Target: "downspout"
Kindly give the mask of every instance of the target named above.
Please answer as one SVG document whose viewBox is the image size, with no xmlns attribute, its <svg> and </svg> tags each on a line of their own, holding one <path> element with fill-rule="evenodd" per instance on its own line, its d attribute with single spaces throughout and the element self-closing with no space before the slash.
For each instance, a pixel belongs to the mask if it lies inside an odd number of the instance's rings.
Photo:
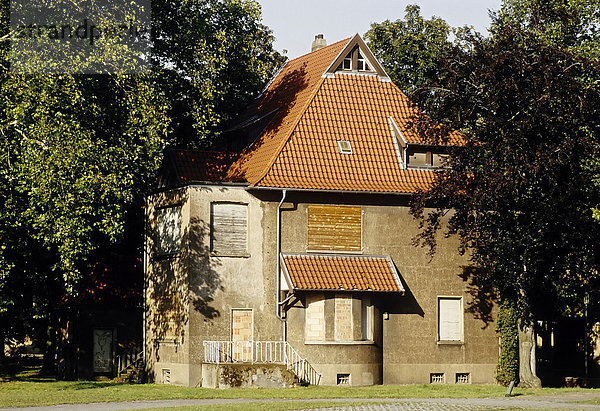
<svg viewBox="0 0 600 411">
<path fill-rule="evenodd" d="M 280 262 L 281 244 L 281 207 L 286 198 L 287 190 L 284 189 L 282 193 L 282 198 L 278 205 L 277 210 L 277 227 L 276 231 L 277 235 L 276 242 L 276 306 L 276 314 L 278 319 L 282 321 L 283 329 L 283 341 L 287 341 L 287 335 L 286 322 L 282 315 L 280 311 L 281 303 L 281 272 Z"/>
</svg>

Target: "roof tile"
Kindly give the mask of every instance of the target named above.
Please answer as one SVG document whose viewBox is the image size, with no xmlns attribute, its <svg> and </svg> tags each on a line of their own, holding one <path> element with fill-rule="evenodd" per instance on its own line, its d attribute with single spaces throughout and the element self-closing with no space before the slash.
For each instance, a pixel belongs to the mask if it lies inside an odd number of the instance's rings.
<svg viewBox="0 0 600 411">
<path fill-rule="evenodd" d="M 283 265 L 289 275 L 293 288 L 303 290 L 337 290 L 370 291 L 405 292 L 390 257 L 382 256 L 358 256 L 342 255 L 338 256 L 326 255 L 294 255 L 282 254 Z"/>
</svg>

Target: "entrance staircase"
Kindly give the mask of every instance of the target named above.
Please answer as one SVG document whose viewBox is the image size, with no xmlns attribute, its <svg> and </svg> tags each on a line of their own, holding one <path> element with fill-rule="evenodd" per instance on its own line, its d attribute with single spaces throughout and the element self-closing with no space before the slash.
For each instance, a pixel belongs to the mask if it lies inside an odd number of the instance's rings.
<svg viewBox="0 0 600 411">
<path fill-rule="evenodd" d="M 293 373 L 301 385 L 319 385 L 321 381 L 321 376 L 306 359 L 302 358 L 292 346 L 287 341 L 204 341 L 204 362 L 211 364 L 227 364 L 240 363 L 263 364 L 282 364 L 286 366 L 287 370 Z"/>
<path fill-rule="evenodd" d="M 114 381 L 118 382 L 139 383 L 143 383 L 145 374 L 143 352 L 138 349 L 130 349 L 119 354 L 116 358 L 116 376 Z"/>
</svg>

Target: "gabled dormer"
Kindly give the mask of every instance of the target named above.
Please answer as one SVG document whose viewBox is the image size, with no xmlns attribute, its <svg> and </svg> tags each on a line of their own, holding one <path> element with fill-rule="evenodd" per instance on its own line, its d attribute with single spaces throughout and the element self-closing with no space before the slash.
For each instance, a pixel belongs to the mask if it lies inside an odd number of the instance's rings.
<svg viewBox="0 0 600 411">
<path fill-rule="evenodd" d="M 358 74 L 375 75 L 379 76 L 382 81 L 390 81 L 385 71 L 374 56 L 366 44 L 357 33 L 348 43 L 336 58 L 323 75 L 323 77 L 329 77 L 338 74 Z"/>
</svg>

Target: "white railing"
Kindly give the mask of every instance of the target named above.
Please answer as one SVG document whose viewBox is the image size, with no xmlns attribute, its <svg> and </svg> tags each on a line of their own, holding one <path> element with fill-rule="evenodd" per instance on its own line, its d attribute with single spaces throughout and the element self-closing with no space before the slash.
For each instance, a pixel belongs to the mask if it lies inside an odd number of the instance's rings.
<svg viewBox="0 0 600 411">
<path fill-rule="evenodd" d="M 227 363 L 259 363 L 282 364 L 286 365 L 286 368 L 295 374 L 302 383 L 317 385 L 320 383 L 321 375 L 303 358 L 294 349 L 289 343 L 281 341 L 204 341 L 204 362 L 216 364 Z"/>
</svg>

